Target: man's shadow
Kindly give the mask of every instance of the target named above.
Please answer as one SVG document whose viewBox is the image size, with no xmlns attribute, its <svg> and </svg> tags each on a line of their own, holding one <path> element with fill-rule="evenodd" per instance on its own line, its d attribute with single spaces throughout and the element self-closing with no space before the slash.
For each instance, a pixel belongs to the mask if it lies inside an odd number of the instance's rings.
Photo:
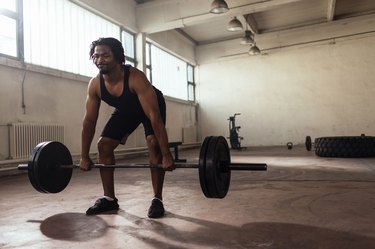
<svg viewBox="0 0 375 249">
<path fill-rule="evenodd" d="M 338 248 L 342 249 L 347 248 L 375 248 L 375 238 L 343 231 L 339 231 L 326 228 L 300 224 L 269 222 L 261 222 L 247 223 L 239 227 L 223 223 L 200 219 L 167 212 L 165 219 L 176 219 L 176 222 L 184 221 L 194 224 L 197 229 L 191 230 L 179 230 L 177 226 L 169 225 L 161 219 L 150 219 L 143 217 L 139 217 L 119 209 L 117 214 L 133 224 L 133 225 L 125 225 L 113 226 L 108 224 L 104 219 L 99 216 L 87 216 L 81 213 L 64 213 L 55 215 L 48 218 L 41 222 L 40 230 L 43 234 L 53 239 L 71 241 L 87 241 L 104 236 L 109 229 L 114 229 L 120 232 L 137 239 L 155 248 L 165 248 L 188 249 L 196 247 L 219 248 L 263 248 L 280 249 L 301 248 L 305 249 L 326 248 Z M 156 236 L 151 236 L 145 231 L 152 232 Z"/>
</svg>

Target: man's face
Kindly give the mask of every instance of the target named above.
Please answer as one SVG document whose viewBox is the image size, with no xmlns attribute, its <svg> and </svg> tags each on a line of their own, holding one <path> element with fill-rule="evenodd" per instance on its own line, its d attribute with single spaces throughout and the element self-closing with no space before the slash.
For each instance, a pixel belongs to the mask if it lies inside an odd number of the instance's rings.
<svg viewBox="0 0 375 249">
<path fill-rule="evenodd" d="M 118 64 L 115 60 L 113 54 L 111 50 L 108 46 L 104 45 L 97 45 L 94 50 L 92 57 L 93 62 L 97 67 L 99 69 L 101 74 L 107 74 Z"/>
</svg>

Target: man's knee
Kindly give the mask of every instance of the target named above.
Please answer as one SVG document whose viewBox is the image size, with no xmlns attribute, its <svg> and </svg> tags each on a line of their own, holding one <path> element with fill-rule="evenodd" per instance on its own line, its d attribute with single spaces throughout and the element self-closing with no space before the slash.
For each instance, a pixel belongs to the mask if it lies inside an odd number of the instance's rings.
<svg viewBox="0 0 375 249">
<path fill-rule="evenodd" d="M 161 155 L 159 144 L 155 136 L 153 135 L 148 135 L 146 141 L 147 139 L 147 143 L 149 151 L 149 155 L 150 157 L 153 161 L 156 160 L 160 159 Z"/>
<path fill-rule="evenodd" d="M 101 137 L 98 142 L 97 145 L 98 150 L 100 158 L 101 157 L 109 157 L 113 156 L 114 150 L 116 147 L 116 143 L 111 139 L 103 137 Z"/>
</svg>

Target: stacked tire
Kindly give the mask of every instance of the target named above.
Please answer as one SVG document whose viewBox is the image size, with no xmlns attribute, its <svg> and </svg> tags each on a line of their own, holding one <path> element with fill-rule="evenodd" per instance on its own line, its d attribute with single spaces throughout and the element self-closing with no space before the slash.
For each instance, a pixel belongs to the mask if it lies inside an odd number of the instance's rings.
<svg viewBox="0 0 375 249">
<path fill-rule="evenodd" d="M 375 157 L 375 137 L 369 136 L 343 136 L 341 137 L 320 137 L 315 139 L 315 155 L 322 157 L 334 157 L 347 158 L 370 157 Z"/>
</svg>

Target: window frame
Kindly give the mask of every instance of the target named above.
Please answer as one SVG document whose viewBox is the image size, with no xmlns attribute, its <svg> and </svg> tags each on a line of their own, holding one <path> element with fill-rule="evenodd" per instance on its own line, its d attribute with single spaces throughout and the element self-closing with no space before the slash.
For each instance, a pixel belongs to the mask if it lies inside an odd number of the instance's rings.
<svg viewBox="0 0 375 249">
<path fill-rule="evenodd" d="M 187 64 L 187 89 L 188 101 L 192 102 L 196 102 L 196 93 L 195 74 L 195 67 L 192 65 L 188 63 Z M 192 77 L 192 81 L 189 80 L 189 67 L 191 67 Z M 190 90 L 189 86 L 193 87 L 192 88 L 193 96 L 192 100 L 189 95 L 190 93 L 189 89 Z"/>
<path fill-rule="evenodd" d="M 187 99 L 184 99 L 166 94 L 166 96 L 176 99 L 184 101 L 196 103 L 196 94 L 195 89 L 196 89 L 194 68 L 195 69 L 194 65 L 191 64 L 185 60 L 171 53 L 159 46 L 149 41 L 146 41 L 146 47 L 145 51 L 147 59 L 145 64 L 146 66 L 146 71 L 149 70 L 150 74 L 149 81 L 153 84 L 152 74 L 153 70 L 152 65 L 152 57 L 151 55 L 153 46 L 158 49 L 159 49 L 168 54 L 182 61 L 186 64 L 186 79 L 187 79 L 186 83 Z M 188 68 L 191 67 L 192 71 L 192 81 L 189 81 L 189 73 Z M 189 96 L 190 92 L 189 90 L 189 86 L 192 86 L 193 90 L 193 96 L 191 97 Z M 164 92 L 163 89 L 158 89 L 163 92 Z M 147 62 L 148 59 L 148 64 Z"/>
<path fill-rule="evenodd" d="M 20 60 L 22 63 L 24 60 L 24 56 L 23 58 L 24 53 L 23 38 L 23 5 L 22 0 L 15 0 L 16 8 L 16 10 L 14 11 L 8 9 L 4 9 L 0 8 L 0 15 L 15 20 L 16 26 L 15 35 L 16 33 L 16 56 L 9 54 L 4 53 L 0 53 L 1 56 L 5 57 L 16 58 Z"/>
<path fill-rule="evenodd" d="M 0 15 L 6 17 L 10 18 L 15 20 L 16 24 L 15 29 L 16 54 L 10 54 L 0 53 L 0 57 L 8 57 L 20 61 L 23 66 L 26 62 L 25 61 L 25 37 L 24 30 L 24 15 L 23 11 L 24 7 L 23 2 L 25 0 L 15 0 L 16 8 L 15 12 L 11 10 L 5 9 L 0 9 Z M 135 33 L 130 31 L 126 28 L 103 15 L 84 6 L 72 1 L 68 0 L 63 0 L 68 3 L 76 6 L 80 10 L 89 12 L 99 18 L 98 21 L 104 20 L 111 23 L 118 28 L 119 32 L 118 37 L 125 49 L 125 42 L 122 36 L 122 32 L 126 32 L 128 34 L 132 37 L 133 55 L 125 54 L 126 60 L 136 66 L 136 37 Z M 91 77 L 87 71 L 83 67 L 77 71 L 69 70 L 69 68 L 64 68 L 64 66 L 61 68 L 55 67 L 47 62 L 40 65 L 31 62 L 27 62 L 30 66 L 45 68 L 62 72 L 66 73 L 70 73 L 76 75 L 80 75 L 84 77 Z M 88 54 L 88 50 L 89 44 L 87 44 L 87 51 L 79 51 L 83 54 Z M 47 53 L 52 53 L 51 51 Z"/>
<path fill-rule="evenodd" d="M 136 35 L 135 33 L 128 30 L 122 26 L 120 26 L 120 32 L 121 42 L 124 48 L 125 48 L 124 43 L 125 45 L 125 41 L 122 40 L 122 32 L 125 32 L 132 36 L 133 48 L 133 57 L 130 56 L 125 53 L 125 60 L 132 63 L 134 65 L 138 64 L 137 63 L 136 58 Z"/>
</svg>

